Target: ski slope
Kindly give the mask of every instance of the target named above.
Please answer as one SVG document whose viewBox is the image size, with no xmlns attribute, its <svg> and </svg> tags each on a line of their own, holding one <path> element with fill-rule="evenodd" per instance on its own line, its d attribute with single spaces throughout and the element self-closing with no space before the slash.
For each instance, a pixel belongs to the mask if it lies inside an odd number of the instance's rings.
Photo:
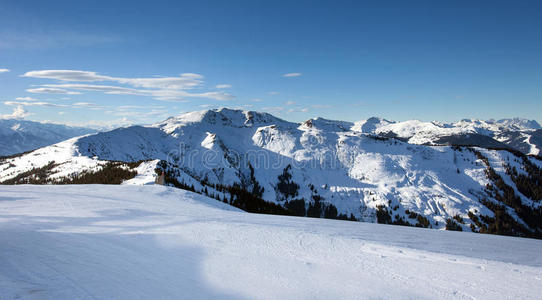
<svg viewBox="0 0 542 300">
<path fill-rule="evenodd" d="M 249 214 L 203 196 L 169 187 L 148 185 L 98 185 L 40 186 L 23 185 L 19 186 L 0 186 L 0 299 L 261 299 L 358 299 L 362 298 L 503 299 L 537 299 L 542 295 L 542 241 L 529 239 L 332 220 Z"/>
</svg>

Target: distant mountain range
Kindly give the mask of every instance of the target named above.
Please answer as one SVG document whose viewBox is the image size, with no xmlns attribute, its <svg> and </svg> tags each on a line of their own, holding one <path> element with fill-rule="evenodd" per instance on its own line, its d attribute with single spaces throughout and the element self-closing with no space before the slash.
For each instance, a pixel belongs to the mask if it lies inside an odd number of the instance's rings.
<svg viewBox="0 0 542 300">
<path fill-rule="evenodd" d="M 97 131 L 91 129 L 78 127 L 73 127 L 62 125 L 36 122 L 16 119 L 0 119 L 0 156 L 5 156 L 37 149 L 46 146 L 63 141 L 70 138 L 96 132 Z"/>
<path fill-rule="evenodd" d="M 527 154 L 540 155 L 542 147 L 542 127 L 537 121 L 518 118 L 486 121 L 473 119 L 465 119 L 454 123 L 424 122 L 416 120 L 412 120 L 401 122 L 390 121 L 376 117 L 354 123 L 342 121 L 325 121 L 331 126 L 336 126 L 335 130 L 360 132 L 387 137 L 393 137 L 412 144 L 439 145 L 466 145 L 501 148 L 512 148 Z M 13 119 L 0 119 L 0 157 L 24 152 L 53 144 L 74 137 L 97 132 L 97 130 L 86 128 Z M 322 122 L 323 118 L 314 118 L 303 123 Z"/>
<path fill-rule="evenodd" d="M 395 122 L 374 118 L 354 123 L 316 118 L 300 123 L 292 123 L 266 113 L 226 109 L 219 109 L 188 113 L 148 126 L 133 126 L 74 138 L 24 154 L 0 160 L 0 182 L 7 184 L 30 183 L 111 183 L 153 184 L 158 173 L 166 184 L 202 193 L 251 212 L 292 214 L 302 216 L 334 218 L 422 227 L 537 237 L 542 237 L 542 160 L 523 153 L 538 154 L 540 125 L 534 121 L 515 119 L 495 121 L 463 120 L 453 124 L 413 121 Z M 530 151 L 520 152 L 514 143 Z"/>
<path fill-rule="evenodd" d="M 526 154 L 540 155 L 542 146 L 542 128 L 539 123 L 534 120 L 519 119 L 521 118 L 484 121 L 483 120 L 465 119 L 455 123 L 448 124 L 436 122 L 425 122 L 414 120 L 399 122 L 388 121 L 384 119 L 376 118 L 369 119 L 355 123 L 351 129 L 357 131 L 385 136 L 398 138 L 406 142 L 413 144 L 440 145 L 471 145 L 476 146 L 510 148 L 518 150 Z"/>
</svg>

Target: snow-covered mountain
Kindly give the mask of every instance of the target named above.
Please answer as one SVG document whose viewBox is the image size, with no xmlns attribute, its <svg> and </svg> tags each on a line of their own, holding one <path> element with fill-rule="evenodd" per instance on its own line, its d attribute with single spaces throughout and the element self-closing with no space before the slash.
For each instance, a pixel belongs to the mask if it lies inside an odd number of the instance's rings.
<svg viewBox="0 0 542 300">
<path fill-rule="evenodd" d="M 542 271 L 542 240 L 451 232 L 375 224 L 255 214 L 248 214 L 216 200 L 189 192 L 161 186 L 125 186 L 102 185 L 42 186 L 27 185 L 23 186 L 0 186 L 0 287 L 1 299 L 365 299 L 540 299 Z"/>
<path fill-rule="evenodd" d="M 534 120 L 530 120 L 517 118 L 511 119 L 504 119 L 496 121 L 492 120 L 487 121 L 474 119 L 464 119 L 456 123 L 426 122 L 415 120 L 411 120 L 400 122 L 394 122 L 374 117 L 361 121 L 357 122 L 350 128 L 354 131 L 377 134 L 382 136 L 398 138 L 412 144 L 445 145 L 457 144 L 498 148 L 511 148 L 527 154 L 539 155 L 541 153 L 542 145 L 539 138 L 542 134 L 542 127 Z"/>
<path fill-rule="evenodd" d="M 542 228 L 542 206 L 539 175 L 542 162 L 534 158 L 504 150 L 448 146 L 413 145 L 400 140 L 354 130 L 357 124 L 316 118 L 299 124 L 285 121 L 265 113 L 225 109 L 188 113 L 147 127 L 135 126 L 75 138 L 0 162 L 0 182 L 9 183 L 34 182 L 62 182 L 105 169 L 110 171 L 112 167 L 107 161 L 142 162 L 135 165 L 114 166 L 123 169 L 130 169 L 137 175 L 125 183 L 145 184 L 154 182 L 155 168 L 164 171 L 166 183 L 201 192 L 249 211 L 281 213 L 281 209 L 296 215 L 350 219 L 364 221 L 449 229 L 529 236 L 539 236 Z M 381 120 L 371 120 L 356 127 L 361 128 L 368 123 L 377 130 L 399 124 Z M 259 198 L 278 206 L 261 208 L 254 204 Z M 431 126 L 446 129 L 444 125 L 432 124 Z M 409 132 L 399 126 L 402 132 Z"/>
<path fill-rule="evenodd" d="M 495 122 L 497 124 L 505 128 L 510 131 L 517 130 L 528 130 L 532 129 L 535 130 L 542 129 L 541 125 L 537 122 L 534 120 L 530 120 L 519 118 L 515 118 L 511 119 L 502 119 Z"/>
<path fill-rule="evenodd" d="M 380 118 L 376 117 L 371 117 L 371 118 L 364 120 L 356 122 L 354 124 L 351 128 L 351 130 L 366 133 L 376 133 L 379 128 L 395 123 L 395 122 Z"/>
<path fill-rule="evenodd" d="M 0 119 L 0 156 L 5 156 L 20 153 L 50 145 L 63 141 L 70 138 L 96 132 L 95 130 L 84 128 L 53 124 L 36 122 L 16 119 Z"/>
</svg>

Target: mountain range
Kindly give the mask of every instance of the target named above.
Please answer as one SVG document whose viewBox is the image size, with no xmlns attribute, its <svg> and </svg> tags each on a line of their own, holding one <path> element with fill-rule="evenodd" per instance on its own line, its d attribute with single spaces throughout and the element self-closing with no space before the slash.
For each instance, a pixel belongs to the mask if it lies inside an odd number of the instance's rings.
<svg viewBox="0 0 542 300">
<path fill-rule="evenodd" d="M 453 123 L 425 122 L 414 120 L 399 122 L 388 121 L 380 118 L 370 118 L 370 119 L 358 122 L 351 128 L 362 132 L 397 138 L 412 144 L 441 145 L 447 145 L 456 144 L 489 147 L 498 147 L 515 149 L 524 153 L 538 155 L 542 146 L 542 128 L 539 123 L 534 120 L 529 120 L 517 118 L 512 119 L 492 120 L 487 121 L 472 119 L 464 119 L 458 122 Z"/>
<path fill-rule="evenodd" d="M 153 184 L 157 176 L 163 176 L 164 183 L 205 194 L 251 212 L 275 213 L 314 217 L 334 218 L 432 228 L 535 237 L 541 237 L 542 221 L 541 161 L 533 155 L 539 148 L 530 141 L 540 129 L 539 123 L 517 119 L 490 121 L 465 120 L 452 124 L 429 123 L 417 121 L 395 122 L 374 118 L 355 123 L 317 118 L 300 123 L 292 123 L 266 113 L 226 109 L 217 109 L 189 113 L 147 126 L 133 126 L 74 138 L 24 154 L 2 159 L 0 163 L 0 182 L 7 184 L 30 183 L 96 183 Z M 522 140 L 531 150 L 522 152 L 512 148 L 511 143 L 498 138 L 511 133 L 528 136 Z"/>
<path fill-rule="evenodd" d="M 456 123 L 425 122 L 414 120 L 400 122 L 390 121 L 375 116 L 368 119 L 356 122 L 347 122 L 333 121 L 339 130 L 347 130 L 397 138 L 412 144 L 443 145 L 457 144 L 512 148 L 527 154 L 539 155 L 542 147 L 542 128 L 537 121 L 518 118 L 495 120 L 464 119 Z M 0 119 L 0 140 L 5 142 L 0 143 L 0 156 L 7 156 L 32 150 L 60 142 L 70 138 L 96 132 L 94 129 L 15 119 Z M 306 122 L 318 121 L 318 118 Z"/>
<path fill-rule="evenodd" d="M 95 130 L 79 127 L 74 127 L 63 125 L 37 122 L 17 119 L 0 119 L 0 156 L 6 156 L 33 150 L 56 143 L 63 141 L 70 138 L 96 132 Z"/>
</svg>

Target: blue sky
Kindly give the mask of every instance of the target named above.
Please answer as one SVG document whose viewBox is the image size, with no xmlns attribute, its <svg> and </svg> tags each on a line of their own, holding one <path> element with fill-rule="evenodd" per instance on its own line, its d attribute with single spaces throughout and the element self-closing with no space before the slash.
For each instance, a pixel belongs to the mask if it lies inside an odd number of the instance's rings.
<svg viewBox="0 0 542 300">
<path fill-rule="evenodd" d="M 397 120 L 409 119 L 455 121 L 464 118 L 491 118 L 522 117 L 542 121 L 542 1 L 164 1 L 4 1 L 0 5 L 0 116 L 82 125 L 148 123 L 184 112 L 222 106 L 270 112 L 288 120 L 301 121 L 315 116 L 354 121 L 376 116 Z"/>
</svg>

